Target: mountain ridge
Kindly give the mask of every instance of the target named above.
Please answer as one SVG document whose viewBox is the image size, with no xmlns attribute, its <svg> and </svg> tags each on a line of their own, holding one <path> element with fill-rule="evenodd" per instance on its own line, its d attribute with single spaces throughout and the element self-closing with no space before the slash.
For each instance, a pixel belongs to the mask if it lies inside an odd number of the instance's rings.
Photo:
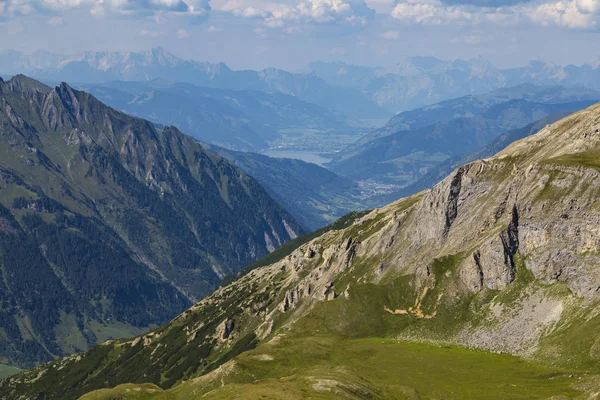
<svg viewBox="0 0 600 400">
<path fill-rule="evenodd" d="M 87 93 L 75 90 L 65 83 L 53 88 L 21 75 L 0 84 L 0 209 L 2 213 L 0 235 L 0 268 L 6 278 L 3 282 L 0 326 L 9 334 L 0 341 L 0 357 L 3 362 L 27 366 L 89 347 L 99 341 L 138 333 L 143 329 L 157 326 L 215 288 L 223 276 L 236 272 L 303 231 L 298 223 L 273 200 L 258 183 L 224 159 L 211 153 L 173 127 L 157 128 L 150 122 L 132 117 L 107 107 Z M 30 292 L 41 294 L 28 298 Z"/>
<path fill-rule="evenodd" d="M 433 188 L 357 217 L 352 223 L 324 233 L 264 267 L 255 269 L 230 285 L 222 287 L 165 326 L 134 339 L 108 342 L 82 355 L 62 359 L 1 382 L 3 399 L 52 395 L 57 387 L 74 397 L 101 388 L 110 388 L 128 382 L 140 390 L 145 385 L 144 399 L 226 398 L 236 392 L 249 398 L 267 393 L 321 396 L 325 398 L 420 398 L 458 393 L 469 398 L 523 398 L 537 392 L 540 398 L 589 396 L 597 391 L 600 359 L 594 349 L 600 324 L 597 269 L 600 245 L 595 228 L 599 220 L 597 194 L 600 187 L 600 165 L 597 157 L 600 147 L 600 105 L 596 104 L 542 129 L 538 133 L 514 143 L 495 156 L 461 166 Z M 407 341 L 466 347 L 515 355 L 551 368 L 540 375 L 532 364 L 525 364 L 534 375 L 520 386 L 505 384 L 494 386 L 498 376 L 487 375 L 491 381 L 476 379 L 469 382 L 441 376 L 421 382 L 417 376 L 386 375 L 391 366 L 410 365 L 412 357 L 400 356 L 384 366 L 375 362 L 391 352 L 406 351 Z M 452 348 L 419 347 L 419 360 L 446 350 L 473 361 L 474 352 L 457 354 Z M 125 386 L 89 394 L 104 400 Z M 506 365 L 509 358 L 495 358 L 494 367 L 507 372 Z M 348 351 L 336 351 L 336 342 Z M 445 371 L 444 362 L 436 365 Z"/>
<path fill-rule="evenodd" d="M 548 115 L 565 110 L 575 111 L 587 107 L 596 101 L 586 101 L 570 103 L 553 104 L 535 103 L 516 99 L 493 106 L 482 113 L 471 117 L 459 118 L 426 126 L 408 131 L 399 131 L 368 142 L 359 148 L 360 152 L 346 159 L 334 160 L 326 165 L 335 172 L 355 180 L 371 180 L 398 184 L 402 186 L 412 184 L 431 169 L 454 156 L 458 156 L 470 153 L 487 144 L 506 131 L 522 127 Z"/>
<path fill-rule="evenodd" d="M 131 81 L 145 81 L 159 78 L 177 82 L 185 82 L 205 87 L 240 90 L 258 90 L 268 92 L 279 92 L 297 97 L 301 100 L 357 118 L 386 118 L 390 115 L 389 111 L 368 99 L 358 90 L 330 85 L 317 77 L 270 68 L 266 68 L 260 71 L 244 70 L 232 70 L 223 63 L 215 64 L 191 60 L 183 60 L 161 49 L 154 49 L 140 53 L 98 52 L 88 52 L 73 57 L 63 56 L 58 58 L 62 60 L 48 68 L 46 63 L 42 68 L 31 67 L 26 56 L 22 54 L 7 58 L 4 64 L 0 55 L 0 72 L 5 73 L 15 73 L 24 72 L 38 79 L 52 82 L 63 80 L 86 84 L 120 80 Z"/>
</svg>

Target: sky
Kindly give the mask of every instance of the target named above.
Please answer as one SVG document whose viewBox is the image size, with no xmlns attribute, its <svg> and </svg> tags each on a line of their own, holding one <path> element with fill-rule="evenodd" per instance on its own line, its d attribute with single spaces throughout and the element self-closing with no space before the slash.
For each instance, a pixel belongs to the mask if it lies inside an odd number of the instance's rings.
<svg viewBox="0 0 600 400">
<path fill-rule="evenodd" d="M 0 50 L 11 49 L 31 53 L 41 49 L 64 54 L 72 54 L 87 50 L 98 51 L 138 51 L 160 46 L 180 57 L 213 62 L 224 62 L 236 69 L 257 69 L 270 66 L 298 71 L 314 60 L 333 61 L 338 60 L 361 65 L 382 66 L 392 70 L 404 57 L 418 55 L 434 56 L 445 59 L 484 57 L 500 68 L 524 65 L 529 61 L 539 59 L 561 65 L 585 63 L 600 57 L 600 0 L 0 0 Z"/>
</svg>

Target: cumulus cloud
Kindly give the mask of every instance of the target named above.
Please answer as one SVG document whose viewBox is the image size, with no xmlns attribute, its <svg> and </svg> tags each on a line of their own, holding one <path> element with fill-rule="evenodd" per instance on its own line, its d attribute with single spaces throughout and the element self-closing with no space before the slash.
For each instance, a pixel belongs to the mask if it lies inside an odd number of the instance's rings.
<svg viewBox="0 0 600 400">
<path fill-rule="evenodd" d="M 179 29 L 177 32 L 177 37 L 180 39 L 185 39 L 190 37 L 190 35 L 188 31 L 184 29 Z"/>
<path fill-rule="evenodd" d="M 562 26 L 572 28 L 590 28 L 597 27 L 598 23 L 598 15 L 600 11 L 600 1 L 596 0 L 580 0 L 570 1 L 562 0 L 541 4 L 529 11 L 529 15 L 533 21 L 546 26 L 551 25 Z"/>
<path fill-rule="evenodd" d="M 152 15 L 165 16 L 165 15 L 186 16 L 202 19 L 207 18 L 211 9 L 208 0 L 111 0 L 95 0 L 93 12 L 104 16 L 107 12 L 112 14 L 152 16 Z M 87 1 L 85 0 L 57 0 L 60 1 Z"/>
<path fill-rule="evenodd" d="M 474 14 L 464 7 L 452 6 L 447 6 L 436 0 L 408 0 L 399 2 L 393 10 L 391 14 L 394 18 L 405 21 L 427 24 L 446 24 L 470 21 L 474 19 Z"/>
<path fill-rule="evenodd" d="M 235 9 L 231 10 L 232 13 L 237 16 L 247 18 L 266 18 L 270 16 L 269 12 L 260 9 L 255 7 L 250 6 L 245 8 Z"/>
<path fill-rule="evenodd" d="M 406 22 L 424 24 L 473 24 L 490 23 L 506 24 L 529 23 L 545 26 L 559 26 L 578 29 L 589 29 L 598 27 L 600 20 L 600 0 L 540 0 L 536 1 L 522 0 L 401 0 L 396 5 L 391 14 L 396 19 Z"/>
<path fill-rule="evenodd" d="M 360 29 L 375 17 L 375 10 L 371 9 L 364 0 L 297 0 L 292 4 L 287 3 L 286 0 L 278 0 L 274 2 L 267 0 L 229 0 L 223 1 L 215 0 L 215 10 L 226 12 L 241 18 L 257 19 L 264 28 L 280 29 L 287 33 L 302 32 L 316 29 L 324 32 L 328 29 L 335 34 L 345 34 L 347 29 Z M 262 34 L 266 31 L 262 30 L 258 33 Z"/>
<path fill-rule="evenodd" d="M 87 8 L 93 16 L 102 17 L 109 15 L 140 16 L 171 15 L 182 15 L 197 18 L 206 18 L 210 12 L 209 0 L 0 0 L 0 17 L 13 18 L 37 13 L 42 14 L 56 15 L 61 12 L 72 9 Z"/>
<path fill-rule="evenodd" d="M 306 25 L 330 25 L 350 27 L 361 27 L 374 18 L 375 14 L 374 10 L 368 7 L 364 0 L 302 0 L 294 6 L 279 5 L 270 12 L 269 16 L 264 19 L 264 24 L 269 27 L 276 28 L 299 28 Z"/>
<path fill-rule="evenodd" d="M 442 25 L 511 24 L 534 24 L 540 26 L 557 26 L 575 29 L 596 29 L 600 27 L 600 0 L 311 0 L 213 0 L 218 10 L 240 18 L 258 20 L 261 27 L 279 29 L 288 32 L 300 32 L 319 29 L 336 34 L 342 34 L 360 29 L 375 17 L 375 11 L 369 4 L 387 4 L 392 7 L 390 1 L 395 1 L 390 16 L 407 24 Z M 46 15 L 50 24 L 61 24 L 62 12 L 71 9 L 86 9 L 95 17 L 102 18 L 114 16 L 129 17 L 148 17 L 160 22 L 170 17 L 188 17 L 194 22 L 202 22 L 209 18 L 211 11 L 210 0 L 0 0 L 0 22 L 34 14 Z M 393 27 L 388 27 L 382 38 L 393 40 Z M 390 13 L 390 7 L 383 12 Z"/>
<path fill-rule="evenodd" d="M 442 0 L 443 4 L 454 5 L 470 5 L 480 7 L 498 7 L 511 6 L 524 3 L 528 3 L 533 0 Z"/>
<path fill-rule="evenodd" d="M 578 8 L 581 12 L 590 13 L 596 13 L 600 12 L 600 1 L 598 0 L 578 0 L 576 3 Z"/>
</svg>

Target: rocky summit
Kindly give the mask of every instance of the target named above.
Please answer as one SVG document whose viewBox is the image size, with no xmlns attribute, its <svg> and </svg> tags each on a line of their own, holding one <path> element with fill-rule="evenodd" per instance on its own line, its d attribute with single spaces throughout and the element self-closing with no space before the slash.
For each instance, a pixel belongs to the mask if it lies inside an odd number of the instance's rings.
<svg viewBox="0 0 600 400">
<path fill-rule="evenodd" d="M 0 273 L 0 363 L 28 367 L 79 351 L 106 340 L 132 336 L 164 323 L 212 291 L 225 275 L 234 273 L 302 232 L 299 224 L 271 198 L 259 184 L 226 160 L 211 153 L 173 127 L 158 128 L 148 121 L 131 117 L 106 106 L 87 93 L 75 90 L 65 83 L 53 88 L 19 74 L 0 85 Z"/>
<path fill-rule="evenodd" d="M 265 266 L 243 272 L 236 281 L 219 289 L 164 326 L 134 339 L 109 341 L 81 354 L 61 359 L 3 381 L 0 387 L 3 399 L 108 398 L 164 399 L 287 398 L 352 399 L 489 398 L 595 398 L 600 386 L 597 331 L 600 327 L 599 221 L 600 217 L 600 104 L 543 128 L 539 133 L 515 143 L 493 157 L 462 166 L 433 188 L 366 214 L 355 213 L 311 237 L 300 238 Z"/>
</svg>

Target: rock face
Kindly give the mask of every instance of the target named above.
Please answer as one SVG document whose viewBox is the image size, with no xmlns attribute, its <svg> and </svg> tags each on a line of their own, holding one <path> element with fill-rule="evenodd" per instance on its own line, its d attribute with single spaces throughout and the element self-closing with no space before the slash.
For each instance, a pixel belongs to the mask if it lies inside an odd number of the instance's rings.
<svg viewBox="0 0 600 400">
<path fill-rule="evenodd" d="M 252 271 L 193 306 L 168 325 L 132 341 L 115 341 L 99 346 L 81 356 L 62 359 L 2 382 L 1 389 L 5 399 L 33 396 L 51 386 L 74 396 L 93 390 L 126 382 L 152 382 L 166 389 L 178 381 L 193 378 L 212 371 L 241 352 L 284 335 L 328 334 L 349 337 L 396 337 L 407 340 L 444 342 L 520 355 L 561 365 L 598 367 L 600 360 L 593 350 L 600 321 L 599 227 L 600 155 L 600 106 L 594 106 L 548 127 L 533 136 L 516 143 L 490 159 L 476 161 L 460 168 L 433 188 L 362 216 L 347 226 L 328 230 L 321 236 L 299 246 L 272 264 Z M 236 363 L 226 363 L 228 373 L 236 372 Z"/>
<path fill-rule="evenodd" d="M 299 224 L 270 197 L 258 183 L 224 159 L 214 155 L 173 127 L 158 129 L 151 123 L 113 110 L 86 93 L 74 90 L 65 83 L 53 89 L 24 76 L 17 76 L 7 82 L 0 82 L 0 272 L 4 278 L 0 286 L 0 362 L 27 367 L 78 351 L 111 338 L 135 335 L 146 329 L 166 322 L 214 289 L 224 275 L 234 273 L 302 232 Z"/>
</svg>

